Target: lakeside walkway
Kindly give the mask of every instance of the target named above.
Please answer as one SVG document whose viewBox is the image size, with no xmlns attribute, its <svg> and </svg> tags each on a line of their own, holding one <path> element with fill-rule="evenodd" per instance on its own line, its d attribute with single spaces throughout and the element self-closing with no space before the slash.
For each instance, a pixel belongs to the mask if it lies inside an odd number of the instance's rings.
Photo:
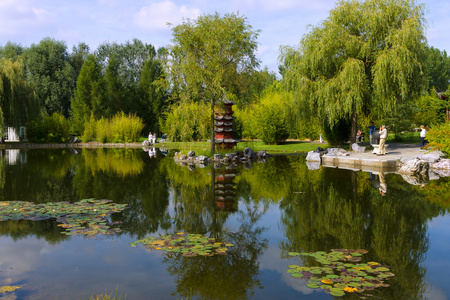
<svg viewBox="0 0 450 300">
<path fill-rule="evenodd" d="M 335 167 L 354 170 L 375 171 L 385 170 L 388 171 L 395 171 L 398 167 L 400 158 L 415 158 L 419 155 L 427 153 L 426 151 L 420 151 L 420 148 L 418 144 L 404 144 L 390 143 L 387 149 L 387 155 L 377 156 L 376 154 L 372 154 L 372 147 L 370 147 L 368 143 L 361 143 L 360 146 L 365 146 L 367 150 L 363 153 L 359 153 L 353 151 L 349 151 L 349 156 L 328 156 L 326 155 L 322 156 L 322 165 L 329 167 Z"/>
</svg>

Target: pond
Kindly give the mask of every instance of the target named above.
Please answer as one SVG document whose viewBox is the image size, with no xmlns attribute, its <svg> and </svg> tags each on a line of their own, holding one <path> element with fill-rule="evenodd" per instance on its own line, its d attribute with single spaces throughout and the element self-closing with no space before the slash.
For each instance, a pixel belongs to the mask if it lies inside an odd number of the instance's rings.
<svg viewBox="0 0 450 300">
<path fill-rule="evenodd" d="M 54 149 L 50 150 L 31 149 L 27 150 L 0 150 L 0 298 L 11 299 L 87 299 L 94 294 L 117 292 L 127 299 L 333 299 L 323 287 L 311 288 L 312 279 L 325 286 L 324 277 L 333 279 L 339 268 L 313 276 L 307 273 L 331 264 L 314 256 L 300 255 L 324 250 L 322 257 L 334 249 L 358 250 L 355 256 L 361 258 L 360 267 L 345 266 L 348 270 L 364 274 L 346 276 L 351 280 L 359 276 L 368 287 L 372 276 L 363 272 L 372 263 L 377 263 L 394 275 L 383 279 L 383 285 L 361 290 L 364 286 L 353 283 L 356 290 L 345 291 L 345 299 L 366 297 L 380 299 L 448 299 L 450 295 L 450 215 L 450 177 L 430 181 L 425 185 L 411 185 L 396 173 L 381 174 L 322 167 L 317 170 L 309 170 L 304 156 L 278 156 L 250 165 L 191 167 L 176 165 L 172 151 L 158 151 L 154 156 L 140 149 Z M 227 251 L 220 254 L 185 255 L 188 250 L 164 251 L 164 246 L 147 248 L 136 240 L 178 234 L 181 238 L 191 234 L 203 235 L 213 251 L 215 242 Z M 1 293 L 1 288 L 7 286 L 21 286 L 14 291 Z M 99 203 L 82 199 L 107 199 L 113 202 Z M 290 276 L 306 270 L 304 278 Z M 380 194 L 380 182 L 386 193 Z"/>
</svg>

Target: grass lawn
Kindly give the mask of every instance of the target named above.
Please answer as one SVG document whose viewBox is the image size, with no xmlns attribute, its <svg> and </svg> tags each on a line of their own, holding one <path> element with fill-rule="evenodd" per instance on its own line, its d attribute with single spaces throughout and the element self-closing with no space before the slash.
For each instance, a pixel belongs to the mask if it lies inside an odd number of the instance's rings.
<svg viewBox="0 0 450 300">
<path fill-rule="evenodd" d="M 242 151 L 245 147 L 249 147 L 255 151 L 265 150 L 271 153 L 305 153 L 310 151 L 314 151 L 317 147 L 328 148 L 328 144 L 323 144 L 315 143 L 304 141 L 288 141 L 283 143 L 279 145 L 266 145 L 259 141 L 246 141 L 238 143 L 237 149 Z M 171 149 L 176 149 L 180 151 L 185 154 L 193 149 L 197 155 L 210 155 L 210 143 L 206 142 L 166 142 L 164 143 L 159 143 L 158 147 L 162 148 Z M 231 152 L 233 151 L 215 151 L 218 153 L 222 153 Z M 232 150 L 235 151 L 236 149 Z"/>
</svg>

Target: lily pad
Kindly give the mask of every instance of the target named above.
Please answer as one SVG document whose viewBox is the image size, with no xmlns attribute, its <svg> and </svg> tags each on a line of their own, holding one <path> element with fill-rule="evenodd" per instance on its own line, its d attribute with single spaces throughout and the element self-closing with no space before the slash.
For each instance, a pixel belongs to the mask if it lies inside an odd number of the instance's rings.
<svg viewBox="0 0 450 300">
<path fill-rule="evenodd" d="M 163 236 L 159 238 L 152 237 L 152 236 L 130 243 L 130 245 L 134 246 L 140 243 L 144 245 L 144 247 L 151 251 L 158 250 L 169 252 L 180 253 L 184 256 L 190 257 L 193 256 L 202 256 L 225 255 L 229 248 L 223 246 L 225 245 L 234 245 L 228 242 L 216 242 L 214 238 L 210 238 L 197 234 L 175 233 L 177 234 Z M 294 266 L 296 267 L 288 270 L 289 273 L 294 272 L 298 272 L 295 268 L 299 266 Z"/>
</svg>

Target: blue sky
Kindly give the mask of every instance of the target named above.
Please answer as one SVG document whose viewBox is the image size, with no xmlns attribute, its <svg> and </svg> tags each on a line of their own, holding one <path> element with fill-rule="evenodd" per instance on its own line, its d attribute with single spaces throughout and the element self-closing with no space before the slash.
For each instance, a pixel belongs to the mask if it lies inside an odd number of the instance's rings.
<svg viewBox="0 0 450 300">
<path fill-rule="evenodd" d="M 247 18 L 248 23 L 255 29 L 260 29 L 258 56 L 262 62 L 262 67 L 268 66 L 270 70 L 277 71 L 279 49 L 281 45 L 297 46 L 301 38 L 307 31 L 307 25 L 317 25 L 328 16 L 329 11 L 335 6 L 335 0 L 212 0 L 54 0 L 0 0 L 0 46 L 10 41 L 26 46 L 37 43 L 46 36 L 65 41 L 70 50 L 72 46 L 81 42 L 87 43 L 93 51 L 105 41 L 122 43 L 135 38 L 158 47 L 168 45 L 171 39 L 171 29 L 165 23 L 179 24 L 183 18 L 193 19 L 203 14 L 238 12 Z M 450 0 L 424 0 L 418 2 L 426 4 L 428 21 L 427 38 L 430 45 L 450 53 L 450 23 L 447 18 L 450 11 Z"/>
</svg>

